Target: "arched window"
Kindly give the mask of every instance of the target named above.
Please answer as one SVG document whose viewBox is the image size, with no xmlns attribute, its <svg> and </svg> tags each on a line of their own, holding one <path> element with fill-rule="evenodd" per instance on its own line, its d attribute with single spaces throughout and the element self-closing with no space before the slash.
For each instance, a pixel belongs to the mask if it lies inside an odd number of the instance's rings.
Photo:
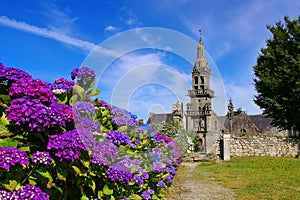
<svg viewBox="0 0 300 200">
<path fill-rule="evenodd" d="M 200 78 L 200 84 L 204 84 L 204 77 L 202 75 Z"/>
<path fill-rule="evenodd" d="M 194 84 L 198 84 L 198 77 L 196 75 L 194 78 Z"/>
</svg>

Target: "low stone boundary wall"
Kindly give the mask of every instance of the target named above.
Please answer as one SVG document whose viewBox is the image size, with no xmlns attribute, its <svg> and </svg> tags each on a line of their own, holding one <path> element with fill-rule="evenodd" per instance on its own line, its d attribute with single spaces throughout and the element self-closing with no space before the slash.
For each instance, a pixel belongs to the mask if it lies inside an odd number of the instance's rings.
<svg viewBox="0 0 300 200">
<path fill-rule="evenodd" d="M 261 136 L 246 136 L 242 137 L 230 134 L 230 156 L 234 157 L 237 156 L 262 156 L 285 157 L 298 157 L 300 152 L 300 139 L 292 138 L 275 137 Z"/>
</svg>

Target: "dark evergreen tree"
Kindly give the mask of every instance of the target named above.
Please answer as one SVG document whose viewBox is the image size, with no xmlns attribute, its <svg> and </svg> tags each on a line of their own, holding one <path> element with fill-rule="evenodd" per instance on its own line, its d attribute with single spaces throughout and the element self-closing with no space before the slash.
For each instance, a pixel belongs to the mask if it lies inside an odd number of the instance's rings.
<svg viewBox="0 0 300 200">
<path fill-rule="evenodd" d="M 273 119 L 272 124 L 283 129 L 288 129 L 293 128 L 300 131 L 300 15 L 297 19 L 291 21 L 288 17 L 284 17 L 284 22 L 279 21 L 274 26 L 268 25 L 267 27 L 272 34 L 272 37 L 266 41 L 266 47 L 261 49 L 261 53 L 258 57 L 256 66 L 254 66 L 254 83 L 258 94 L 256 95 L 254 100 L 256 104 L 262 108 L 264 113 Z"/>
</svg>

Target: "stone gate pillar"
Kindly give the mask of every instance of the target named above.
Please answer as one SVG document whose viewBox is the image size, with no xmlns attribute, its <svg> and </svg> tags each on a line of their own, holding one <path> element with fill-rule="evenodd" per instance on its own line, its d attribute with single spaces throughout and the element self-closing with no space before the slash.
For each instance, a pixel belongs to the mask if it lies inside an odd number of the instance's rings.
<svg viewBox="0 0 300 200">
<path fill-rule="evenodd" d="M 223 134 L 223 146 L 222 144 L 223 149 L 223 151 L 222 149 L 223 154 L 222 156 L 224 161 L 226 161 L 230 160 L 230 134 Z"/>
</svg>

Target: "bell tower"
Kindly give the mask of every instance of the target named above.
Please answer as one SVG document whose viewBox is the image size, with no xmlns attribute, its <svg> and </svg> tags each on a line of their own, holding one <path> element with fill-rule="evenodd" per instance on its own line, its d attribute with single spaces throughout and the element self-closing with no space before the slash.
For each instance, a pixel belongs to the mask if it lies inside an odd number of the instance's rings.
<svg viewBox="0 0 300 200">
<path fill-rule="evenodd" d="M 210 131 L 211 127 L 210 126 L 212 107 L 212 99 L 214 96 L 214 92 L 210 88 L 210 77 L 211 73 L 209 68 L 208 63 L 204 55 L 204 46 L 202 41 L 201 32 L 200 33 L 200 38 L 199 43 L 197 49 L 197 57 L 192 70 L 192 89 L 188 91 L 188 95 L 191 99 L 191 103 L 187 103 L 187 107 L 186 118 L 187 116 L 186 125 L 186 129 L 190 131 L 194 131 L 199 133 L 203 133 L 204 138 L 206 133 Z"/>
</svg>

